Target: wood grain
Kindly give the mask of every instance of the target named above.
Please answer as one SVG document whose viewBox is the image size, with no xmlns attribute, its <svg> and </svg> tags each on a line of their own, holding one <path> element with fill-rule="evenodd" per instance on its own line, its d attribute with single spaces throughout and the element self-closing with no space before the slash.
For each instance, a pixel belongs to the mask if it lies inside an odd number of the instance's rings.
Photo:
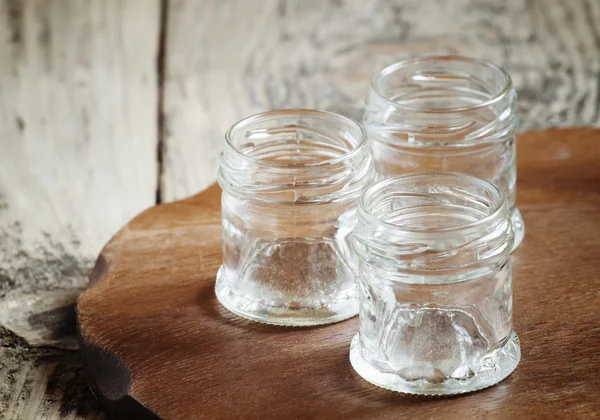
<svg viewBox="0 0 600 420">
<path fill-rule="evenodd" d="M 511 75 L 519 95 L 521 131 L 558 126 L 600 125 L 600 3 L 596 0 L 455 0 L 451 1 L 429 0 L 280 0 L 203 0 L 171 0 L 169 5 L 164 88 L 164 169 L 162 175 L 162 194 L 166 201 L 188 197 L 214 182 L 224 131 L 242 117 L 261 111 L 280 108 L 301 107 L 324 109 L 360 119 L 371 74 L 388 64 L 409 57 L 439 54 L 460 54 L 488 60 L 505 68 Z"/>
<path fill-rule="evenodd" d="M 3 372 L 3 379 L 0 383 L 1 407 L 0 418 L 20 420 L 41 419 L 61 420 L 66 419 L 85 419 L 104 420 L 108 417 L 100 408 L 87 386 L 81 368 L 80 356 L 75 353 L 68 353 L 51 349 L 39 349 L 29 350 L 19 346 L 1 346 L 0 351 L 0 368 Z"/>
<path fill-rule="evenodd" d="M 250 113 L 278 107 L 307 106 L 326 108 L 356 117 L 360 114 L 366 81 L 373 69 L 404 57 L 433 53 L 459 53 L 489 59 L 510 70 L 520 95 L 522 129 L 600 124 L 600 3 L 595 0 L 294 0 L 200 0 L 0 0 L 0 253 L 0 419 L 101 418 L 75 364 L 48 362 L 64 356 L 73 362 L 72 354 L 55 352 L 49 360 L 47 347 L 76 348 L 73 302 L 83 286 L 99 248 L 116 229 L 138 211 L 153 204 L 155 195 L 168 201 L 195 193 L 213 182 L 223 131 L 238 119 Z M 162 155 L 156 151 L 160 139 L 164 140 Z"/>
<path fill-rule="evenodd" d="M 3 0 L 0 4 L 0 247 L 0 345 L 5 346 L 0 367 L 0 418 L 15 419 L 87 418 L 95 416 L 79 409 L 92 397 L 84 389 L 81 373 L 77 383 L 63 378 L 64 368 L 44 362 L 46 352 L 30 347 L 47 346 L 77 350 L 74 306 L 75 299 L 85 286 L 87 275 L 101 246 L 129 219 L 143 209 L 155 204 L 157 177 L 157 76 L 155 72 L 159 17 L 158 0 L 123 2 L 116 0 L 67 1 Z M 15 347 L 13 334 L 22 338 Z M 12 351 L 16 357 L 4 356 Z"/>
<path fill-rule="evenodd" d="M 193 418 L 258 419 L 262 418 L 393 419 L 399 415 L 411 419 L 518 418 L 588 418 L 600 415 L 598 394 L 600 363 L 600 239 L 597 234 L 600 229 L 600 129 L 559 129 L 521 134 L 518 140 L 519 204 L 527 227 L 525 240 L 514 256 L 514 326 L 521 339 L 523 356 L 519 367 L 508 379 L 489 389 L 463 397 L 443 399 L 429 399 L 406 397 L 377 388 L 360 379 L 351 369 L 348 359 L 349 343 L 357 328 L 357 319 L 324 327 L 299 329 L 272 327 L 246 321 L 227 312 L 216 300 L 213 289 L 216 272 L 221 262 L 220 241 L 219 188 L 215 186 L 189 199 L 155 207 L 136 217 L 108 243 L 100 255 L 90 288 L 78 300 L 78 315 L 86 367 L 92 387 L 114 415 L 128 416 L 122 405 L 138 401 L 136 418 L 188 419 Z"/>
</svg>

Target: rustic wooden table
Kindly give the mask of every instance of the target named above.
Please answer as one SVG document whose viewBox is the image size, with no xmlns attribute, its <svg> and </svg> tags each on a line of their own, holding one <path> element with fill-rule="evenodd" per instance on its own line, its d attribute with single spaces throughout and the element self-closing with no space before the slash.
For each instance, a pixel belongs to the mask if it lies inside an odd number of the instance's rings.
<svg viewBox="0 0 600 420">
<path fill-rule="evenodd" d="M 487 59 L 509 70 L 520 97 L 521 130 L 563 126 L 598 126 L 600 122 L 600 3 L 596 0 L 512 0 L 508 1 L 476 0 L 344 0 L 86 0 L 7 0 L 0 3 L 0 361 L 0 419 L 106 419 L 85 384 L 77 351 L 73 302 L 87 284 L 87 276 L 102 245 L 135 214 L 158 202 L 172 201 L 197 192 L 214 181 L 223 131 L 241 117 L 261 110 L 285 107 L 316 107 L 359 117 L 370 74 L 382 65 L 411 56 L 427 54 L 462 54 Z M 570 411 L 576 418 L 577 406 Z"/>
</svg>

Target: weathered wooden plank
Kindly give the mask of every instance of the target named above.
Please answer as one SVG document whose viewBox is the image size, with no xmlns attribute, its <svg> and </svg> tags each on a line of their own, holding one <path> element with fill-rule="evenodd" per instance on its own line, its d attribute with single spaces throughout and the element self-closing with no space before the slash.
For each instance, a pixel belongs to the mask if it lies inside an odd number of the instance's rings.
<svg viewBox="0 0 600 420">
<path fill-rule="evenodd" d="M 124 3 L 117 0 L 80 2 L 62 0 L 49 2 L 25 1 L 5 1 L 0 4 L 0 140 L 2 147 L 0 158 L 0 254 L 2 261 L 0 268 L 0 324 L 22 336 L 31 344 L 60 345 L 65 334 L 72 339 L 72 331 L 48 330 L 44 324 L 70 315 L 68 310 L 58 310 L 73 302 L 77 292 L 84 286 L 91 263 L 107 239 L 132 216 L 155 202 L 157 171 L 156 155 L 157 139 L 157 92 L 156 59 L 159 18 L 158 1 L 136 1 Z"/>
<path fill-rule="evenodd" d="M 489 60 L 507 69 L 512 76 L 520 97 L 522 130 L 558 126 L 600 124 L 600 3 L 595 0 L 512 0 L 500 2 L 493 0 L 460 0 L 449 2 L 437 0 L 347 0 L 255 0 L 251 2 L 244 0 L 172 0 L 169 4 L 164 102 L 165 111 L 163 197 L 167 200 L 182 198 L 198 191 L 214 180 L 224 131 L 239 118 L 262 110 L 286 107 L 313 107 L 331 110 L 359 119 L 371 73 L 389 63 L 413 56 L 433 54 L 462 54 Z"/>
<path fill-rule="evenodd" d="M 0 418 L 8 420 L 19 420 L 42 419 L 54 420 L 67 419 L 75 420 L 84 419 L 95 419 L 99 420 L 108 418 L 100 408 L 98 403 L 87 387 L 81 370 L 79 357 L 76 353 L 64 354 L 46 350 L 29 350 L 18 347 L 14 348 L 0 347 Z"/>
<path fill-rule="evenodd" d="M 157 185 L 157 84 L 156 64 L 159 24 L 159 0 L 109 0 L 69 1 L 1 0 L 0 5 L 0 256 L 0 418 L 15 419 L 102 418 L 85 389 L 75 354 L 52 357 L 67 358 L 69 363 L 47 358 L 47 352 L 22 347 L 26 345 L 76 348 L 73 304 L 77 295 L 85 286 L 94 258 L 108 238 L 130 218 L 144 208 L 154 204 Z M 20 345 L 14 346 L 15 334 L 23 338 Z"/>
</svg>

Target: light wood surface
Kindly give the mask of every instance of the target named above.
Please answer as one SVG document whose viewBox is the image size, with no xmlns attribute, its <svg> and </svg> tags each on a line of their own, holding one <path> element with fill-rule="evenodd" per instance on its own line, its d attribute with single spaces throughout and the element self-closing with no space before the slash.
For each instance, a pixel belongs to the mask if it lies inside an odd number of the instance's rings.
<svg viewBox="0 0 600 420">
<path fill-rule="evenodd" d="M 518 138 L 519 203 L 527 228 L 526 239 L 513 257 L 514 323 L 522 345 L 522 360 L 516 371 L 498 386 L 466 396 L 444 399 L 406 397 L 371 386 L 353 372 L 348 359 L 349 342 L 357 330 L 357 319 L 318 328 L 292 328 L 272 327 L 244 320 L 223 309 L 214 296 L 214 278 L 222 261 L 220 237 L 220 189 L 216 186 L 183 201 L 154 207 L 135 218 L 108 243 L 100 255 L 90 279 L 90 288 L 79 298 L 78 313 L 85 367 L 94 391 L 116 418 L 138 418 L 189 419 L 193 418 L 270 419 L 396 419 L 400 409 L 403 417 L 414 419 L 517 418 L 587 418 L 600 415 L 600 375 L 600 297 L 600 239 L 597 234 L 600 229 L 600 130 L 569 129 L 525 133 Z"/>
<path fill-rule="evenodd" d="M 0 9 L 0 241 L 0 419 L 59 418 L 103 418 L 86 387 L 72 351 L 76 344 L 72 305 L 85 284 L 97 253 L 112 234 L 135 214 L 159 201 L 169 201 L 191 195 L 213 183 L 223 131 L 238 119 L 253 112 L 280 107 L 305 106 L 327 109 L 358 117 L 370 73 L 385 64 L 414 55 L 458 53 L 491 60 L 510 71 L 520 96 L 521 129 L 600 124 L 600 4 L 595 0 L 485 0 L 376 0 L 224 0 L 220 1 L 172 0 L 1 0 Z"/>
<path fill-rule="evenodd" d="M 317 108 L 337 112 L 360 120 L 371 75 L 385 65 L 410 57 L 438 54 L 460 54 L 485 59 L 503 67 L 510 73 L 519 96 L 522 131 L 553 126 L 596 125 L 600 122 L 600 5 L 597 0 L 491 0 L 415 0 L 411 1 L 327 0 L 276 1 L 272 0 L 174 0 L 169 2 L 165 82 L 165 149 L 162 194 L 167 201 L 184 198 L 210 185 L 214 180 L 224 131 L 239 119 L 259 111 L 289 107 Z"/>
<path fill-rule="evenodd" d="M 98 251 L 114 232 L 141 210 L 155 204 L 157 177 L 157 75 L 155 71 L 159 25 L 159 1 L 32 1 L 0 1 L 0 341 L 4 347 L 0 349 L 0 419 L 34 419 L 85 418 L 86 404 L 81 395 L 91 400 L 79 370 L 72 367 L 76 358 L 69 354 L 56 358 L 55 351 L 22 349 L 45 346 L 76 350 L 73 303 L 87 283 L 86 278 Z M 101 417 L 95 407 L 89 418 Z"/>
</svg>

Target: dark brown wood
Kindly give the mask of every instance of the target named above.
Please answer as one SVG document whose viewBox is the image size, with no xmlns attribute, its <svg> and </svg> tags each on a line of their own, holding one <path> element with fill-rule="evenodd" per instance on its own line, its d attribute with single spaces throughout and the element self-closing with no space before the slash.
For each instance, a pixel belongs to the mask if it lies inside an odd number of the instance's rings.
<svg viewBox="0 0 600 420">
<path fill-rule="evenodd" d="M 408 397 L 374 387 L 355 375 L 348 361 L 349 342 L 357 327 L 357 319 L 324 327 L 305 329 L 272 327 L 246 321 L 229 313 L 217 303 L 213 290 L 215 275 L 220 263 L 220 190 L 217 185 L 189 199 L 151 208 L 133 220 L 104 247 L 90 282 L 90 288 L 78 299 L 79 328 L 89 380 L 95 393 L 114 414 L 125 412 L 124 418 L 158 416 L 164 419 L 217 418 L 237 419 L 308 418 L 331 419 L 345 418 L 396 419 L 457 418 L 588 418 L 600 415 L 600 146 L 600 129 L 559 129 L 522 134 L 518 143 L 518 204 L 526 223 L 526 238 L 513 257 L 515 327 L 522 341 L 522 360 L 515 373 L 495 387 L 462 397 L 435 399 Z"/>
</svg>

